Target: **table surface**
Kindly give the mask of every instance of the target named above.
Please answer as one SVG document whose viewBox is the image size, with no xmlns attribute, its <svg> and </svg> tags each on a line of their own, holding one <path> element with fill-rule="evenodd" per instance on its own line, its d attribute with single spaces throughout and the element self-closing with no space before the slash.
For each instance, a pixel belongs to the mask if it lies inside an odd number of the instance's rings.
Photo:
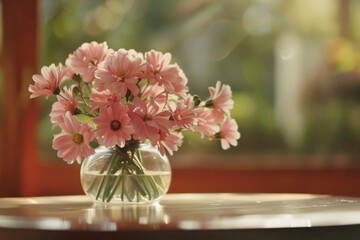
<svg viewBox="0 0 360 240">
<path fill-rule="evenodd" d="M 87 196 L 68 196 L 46 197 L 16 198 L 0 198 L 0 236 L 8 234 L 20 234 L 19 230 L 33 230 L 38 234 L 45 231 L 55 233 L 76 232 L 80 233 L 91 232 L 103 233 L 120 232 L 126 233 L 157 232 L 191 232 L 195 233 L 208 232 L 216 233 L 217 231 L 223 236 L 226 231 L 242 231 L 242 233 L 258 233 L 269 234 L 265 229 L 282 229 L 282 234 L 284 229 L 300 229 L 302 233 L 306 233 L 305 229 L 322 229 L 332 227 L 338 229 L 340 233 L 349 235 L 360 234 L 360 199 L 347 197 L 339 197 L 320 195 L 298 194 L 236 194 L 218 193 L 216 194 L 168 194 L 162 198 L 160 202 L 152 205 L 132 205 L 102 206 L 93 204 Z M 317 234 L 324 234 L 328 231 L 321 231 Z"/>
</svg>

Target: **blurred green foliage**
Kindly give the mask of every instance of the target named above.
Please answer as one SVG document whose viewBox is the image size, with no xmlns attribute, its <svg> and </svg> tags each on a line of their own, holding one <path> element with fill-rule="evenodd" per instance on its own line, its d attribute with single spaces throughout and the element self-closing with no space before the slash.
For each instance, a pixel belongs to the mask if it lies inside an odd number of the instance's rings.
<svg viewBox="0 0 360 240">
<path fill-rule="evenodd" d="M 276 121 L 275 114 L 276 75 L 275 48 L 279 36 L 285 32 L 294 32 L 301 38 L 321 46 L 339 37 L 341 24 L 337 12 L 340 2 L 336 0 L 302 1 L 256 0 L 236 1 L 228 0 L 218 1 L 212 0 L 184 1 L 148 0 L 44 0 L 41 1 L 42 65 L 63 62 L 68 55 L 84 42 L 95 41 L 106 41 L 113 49 L 124 48 L 145 52 L 151 49 L 172 53 L 174 61 L 178 62 L 189 79 L 189 86 L 192 93 L 198 93 L 203 99 L 208 96 L 207 87 L 219 80 L 232 86 L 235 105 L 232 114 L 237 120 L 242 137 L 239 142 L 239 146 L 228 152 L 232 154 L 297 153 L 322 153 L 343 152 L 354 154 L 358 152 L 357 147 L 360 142 L 360 111 L 356 108 L 359 99 L 346 99 L 335 93 L 324 103 L 316 98 L 329 98 L 316 92 L 324 86 L 312 85 L 310 90 L 298 90 L 315 94 L 303 94 L 307 97 L 298 101 L 305 103 L 301 106 L 305 123 L 303 136 L 295 145 L 288 142 L 284 136 L 282 126 Z M 351 73 L 356 68 L 359 57 L 352 52 L 351 46 L 343 46 L 335 62 L 321 78 L 326 84 L 326 79 L 336 79 L 341 82 L 342 72 Z M 221 148 L 218 143 L 203 141 L 189 132 L 184 144 L 184 151 L 215 151 Z M 51 149 L 50 136 L 48 121 L 49 106 L 43 110 L 43 119 L 39 132 L 44 151 Z M 356 1 L 350 1 L 350 10 L 360 9 L 360 4 Z M 360 23 L 352 14 L 349 18 L 353 27 Z M 317 76 L 316 67 L 306 76 Z M 355 36 L 359 33 L 352 29 Z"/>
</svg>

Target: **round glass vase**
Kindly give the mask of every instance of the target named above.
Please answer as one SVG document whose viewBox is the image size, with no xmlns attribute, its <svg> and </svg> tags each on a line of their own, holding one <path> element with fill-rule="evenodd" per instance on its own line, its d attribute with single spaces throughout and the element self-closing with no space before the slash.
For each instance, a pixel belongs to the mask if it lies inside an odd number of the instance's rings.
<svg viewBox="0 0 360 240">
<path fill-rule="evenodd" d="M 131 151 L 117 147 L 113 148 L 107 148 L 102 146 L 95 149 L 95 154 L 85 159 L 82 164 L 80 174 L 82 187 L 84 191 L 95 203 L 102 204 L 152 203 L 159 200 L 162 196 L 166 194 L 169 188 L 171 180 L 171 168 L 167 157 L 161 155 L 157 149 L 150 144 L 146 143 L 141 143 L 138 147 Z"/>
</svg>

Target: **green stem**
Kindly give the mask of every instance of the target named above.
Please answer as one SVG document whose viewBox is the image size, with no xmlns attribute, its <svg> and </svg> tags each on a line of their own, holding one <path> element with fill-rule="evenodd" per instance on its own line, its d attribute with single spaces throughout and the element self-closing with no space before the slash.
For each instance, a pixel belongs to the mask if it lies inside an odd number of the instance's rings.
<svg viewBox="0 0 360 240">
<path fill-rule="evenodd" d="M 123 171 L 124 167 L 122 167 L 122 171 L 121 175 L 117 176 L 116 179 L 115 185 L 111 187 L 111 190 L 109 195 L 106 200 L 108 202 L 110 202 L 114 195 L 117 190 L 118 187 L 121 182 L 122 184 L 122 194 L 124 191 L 124 178 Z M 123 200 L 123 195 L 121 199 Z"/>
<path fill-rule="evenodd" d="M 99 173 L 99 174 L 103 174 L 107 168 L 108 168 L 110 163 L 111 163 L 111 161 L 107 161 L 105 165 L 103 167 Z M 99 181 L 95 181 L 95 178 L 94 180 L 90 186 L 88 187 L 87 192 L 92 192 L 92 189 L 98 185 L 94 184 L 98 182 Z M 101 182 L 100 186 L 102 185 L 103 179 L 104 178 L 101 178 Z M 98 197 L 99 192 L 97 195 Z M 97 197 L 96 198 L 97 200 Z"/>
<path fill-rule="evenodd" d="M 99 197 L 101 192 L 103 191 L 104 183 L 104 182 L 108 181 L 109 175 L 110 170 L 115 161 L 114 161 L 117 156 L 116 150 L 113 154 L 109 164 L 106 164 L 107 167 L 108 165 L 107 172 L 104 178 L 102 178 L 99 189 L 98 190 L 97 194 L 95 199 L 98 200 Z M 105 172 L 106 169 L 103 168 L 102 171 L 102 173 Z M 102 197 L 104 201 L 104 199 L 105 193 L 103 193 L 103 197 Z"/>
<path fill-rule="evenodd" d="M 156 176 L 147 175 L 144 168 L 141 154 L 138 149 L 125 151 L 125 149 L 121 149 L 117 147 L 111 157 L 110 161 L 102 168 L 100 173 L 104 175 L 101 180 L 99 188 L 96 195 L 96 200 L 100 199 L 104 202 L 109 202 L 119 193 L 119 198 L 123 201 L 127 199 L 129 202 L 136 201 L 140 202 L 142 197 L 152 200 L 157 198 L 160 194 L 160 190 L 159 189 L 162 184 L 160 178 L 160 184 Z M 92 188 L 96 179 L 95 178 L 90 188 Z M 118 175 L 118 171 L 120 171 Z"/>
<path fill-rule="evenodd" d="M 143 183 L 139 185 L 145 186 L 144 187 L 144 188 L 148 197 L 149 200 L 151 200 L 151 193 L 149 189 L 148 188 L 147 184 L 143 178 L 139 178 L 139 180 Z"/>
<path fill-rule="evenodd" d="M 125 185 L 125 181 L 123 180 L 124 181 L 120 181 L 122 182 L 121 191 L 121 200 L 124 201 L 124 192 L 126 192 Z M 124 166 L 123 166 L 121 174 L 122 177 L 126 177 L 124 175 Z M 117 189 L 118 184 L 116 187 Z"/>
<path fill-rule="evenodd" d="M 103 200 L 103 201 L 107 200 L 107 202 L 108 202 L 112 199 L 108 197 L 112 194 L 111 193 L 112 189 L 114 189 L 114 183 L 116 177 L 116 172 L 122 167 L 117 166 L 118 160 L 120 160 L 121 156 L 118 155 L 116 150 L 115 153 L 116 158 L 112 159 L 112 162 L 110 166 L 106 176 L 105 175 L 106 181 L 106 186 L 104 191 Z M 123 161 L 121 161 L 120 164 L 122 165 Z M 111 175 L 115 174 L 114 176 Z"/>
<path fill-rule="evenodd" d="M 152 186 L 153 190 L 154 190 L 155 198 L 159 196 L 159 192 L 155 181 L 153 177 L 154 176 L 147 176 L 151 186 Z"/>
</svg>

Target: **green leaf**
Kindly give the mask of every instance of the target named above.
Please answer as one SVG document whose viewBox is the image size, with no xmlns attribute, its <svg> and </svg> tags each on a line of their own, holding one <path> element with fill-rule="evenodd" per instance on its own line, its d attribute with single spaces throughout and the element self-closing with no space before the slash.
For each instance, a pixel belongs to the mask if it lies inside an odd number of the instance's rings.
<svg viewBox="0 0 360 240">
<path fill-rule="evenodd" d="M 94 129 L 96 128 L 96 124 L 93 122 L 93 118 L 85 114 L 79 114 L 75 116 L 77 117 L 77 119 L 82 123 L 86 123 Z"/>
</svg>

